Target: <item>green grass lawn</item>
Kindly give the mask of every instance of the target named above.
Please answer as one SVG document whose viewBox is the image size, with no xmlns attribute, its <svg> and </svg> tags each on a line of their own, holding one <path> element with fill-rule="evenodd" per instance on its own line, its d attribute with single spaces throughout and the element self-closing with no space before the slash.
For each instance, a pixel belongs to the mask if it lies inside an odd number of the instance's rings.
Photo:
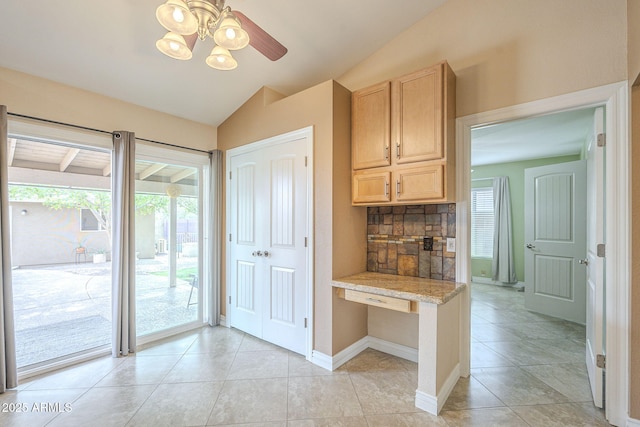
<svg viewBox="0 0 640 427">
<path fill-rule="evenodd" d="M 193 275 L 197 275 L 197 267 L 189 267 L 187 268 L 182 268 L 177 270 L 176 275 L 176 279 L 181 279 L 186 281 L 190 281 Z M 156 272 L 150 272 L 150 274 L 162 277 L 168 277 L 168 271 L 158 271 Z"/>
</svg>

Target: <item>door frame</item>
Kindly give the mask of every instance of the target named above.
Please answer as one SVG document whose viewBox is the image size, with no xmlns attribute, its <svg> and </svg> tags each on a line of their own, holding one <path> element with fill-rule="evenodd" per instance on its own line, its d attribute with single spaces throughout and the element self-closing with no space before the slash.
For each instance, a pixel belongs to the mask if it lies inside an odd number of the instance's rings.
<svg viewBox="0 0 640 427">
<path fill-rule="evenodd" d="M 458 281 L 470 283 L 470 188 L 471 132 L 472 128 L 517 119 L 588 107 L 605 106 L 605 132 L 607 136 L 605 187 L 609 209 L 605 225 L 606 241 L 606 281 L 607 285 L 605 309 L 607 314 L 605 325 L 607 360 L 607 369 L 605 393 L 607 419 L 614 425 L 625 425 L 628 418 L 629 397 L 629 333 L 630 299 L 630 183 L 629 106 L 629 86 L 627 80 L 567 94 L 456 118 L 456 154 L 457 216 L 456 225 L 458 232 L 456 262 L 456 276 Z M 462 371 L 468 375 L 470 369 L 468 354 L 470 339 L 467 335 L 464 342 L 466 357 Z M 470 324 L 470 314 L 468 310 L 463 310 L 461 321 Z"/>
<path fill-rule="evenodd" d="M 314 313 L 313 309 L 314 281 L 314 238 L 313 234 L 314 214 L 313 147 L 313 125 L 304 128 L 261 140 L 228 150 L 226 154 L 226 165 L 225 190 L 226 194 L 225 221 L 227 234 L 230 234 L 231 226 L 231 195 L 229 181 L 229 173 L 231 169 L 231 158 L 237 155 L 245 154 L 254 151 L 299 139 L 304 139 L 307 151 L 307 202 L 306 235 L 308 239 L 306 258 L 306 266 L 307 272 L 306 276 L 307 292 L 306 308 L 308 321 L 306 331 L 305 356 L 307 360 L 311 360 L 313 345 L 313 337 Z M 227 299 L 224 303 L 228 305 L 228 298 L 231 294 L 231 259 L 229 255 L 231 251 L 231 243 L 227 236 L 226 240 L 226 291 Z M 226 324 L 228 328 L 231 324 L 230 312 L 226 309 Z"/>
</svg>

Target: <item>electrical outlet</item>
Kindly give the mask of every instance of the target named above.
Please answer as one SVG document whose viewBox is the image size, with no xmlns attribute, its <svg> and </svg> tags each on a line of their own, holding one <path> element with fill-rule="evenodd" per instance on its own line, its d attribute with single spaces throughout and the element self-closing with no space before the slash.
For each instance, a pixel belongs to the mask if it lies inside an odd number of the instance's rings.
<svg viewBox="0 0 640 427">
<path fill-rule="evenodd" d="M 447 252 L 456 252 L 456 242 L 455 238 L 447 238 L 446 244 L 446 248 Z"/>
<path fill-rule="evenodd" d="M 426 251 L 432 251 L 433 249 L 433 237 L 424 237 L 423 240 L 423 249 Z"/>
</svg>

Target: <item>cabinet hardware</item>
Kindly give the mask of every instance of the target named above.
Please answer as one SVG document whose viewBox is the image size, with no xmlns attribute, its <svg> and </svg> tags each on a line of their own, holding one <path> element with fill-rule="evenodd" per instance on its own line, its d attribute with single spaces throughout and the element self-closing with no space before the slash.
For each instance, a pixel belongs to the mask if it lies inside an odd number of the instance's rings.
<svg viewBox="0 0 640 427">
<path fill-rule="evenodd" d="M 397 159 L 400 159 L 400 142 L 397 142 L 396 147 L 396 155 Z"/>
<path fill-rule="evenodd" d="M 385 197 L 388 197 L 389 195 L 389 182 L 387 181 L 385 181 L 385 194 L 384 192 Z"/>
<path fill-rule="evenodd" d="M 385 159 L 388 160 L 389 160 L 389 145 L 386 145 L 385 148 Z"/>
<path fill-rule="evenodd" d="M 396 182 L 396 196 L 399 196 L 401 191 L 400 190 L 400 181 L 399 178 Z"/>
<path fill-rule="evenodd" d="M 365 298 L 369 301 L 382 304 L 386 304 L 386 301 L 385 301 L 378 299 L 369 297 Z"/>
</svg>

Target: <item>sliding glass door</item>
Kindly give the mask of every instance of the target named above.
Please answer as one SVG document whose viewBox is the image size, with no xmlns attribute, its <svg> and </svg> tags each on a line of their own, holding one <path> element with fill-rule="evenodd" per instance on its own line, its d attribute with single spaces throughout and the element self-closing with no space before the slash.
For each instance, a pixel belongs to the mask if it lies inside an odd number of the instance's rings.
<svg viewBox="0 0 640 427">
<path fill-rule="evenodd" d="M 89 352 L 107 348 L 111 341 L 111 210 L 110 151 L 65 141 L 51 141 L 10 134 L 8 167 L 10 202 L 11 246 L 17 357 L 18 368 L 24 371 Z"/>
<path fill-rule="evenodd" d="M 202 210 L 201 205 L 201 187 L 203 167 L 208 157 L 182 151 L 143 145 L 137 148 L 136 173 L 136 326 L 138 336 L 161 335 L 171 330 L 191 328 L 202 324 L 201 293 Z"/>
<path fill-rule="evenodd" d="M 111 263 L 112 241 L 111 165 L 113 144 L 111 134 L 13 118 L 9 121 L 8 156 L 7 162 L 10 194 L 9 212 L 17 356 L 18 367 L 22 375 L 32 375 L 48 366 L 109 352 L 112 336 L 112 273 Z M 202 249 L 203 209 L 203 177 L 209 161 L 207 154 L 136 141 L 136 190 L 135 245 L 136 249 L 135 318 L 139 344 L 203 325 Z"/>
</svg>

